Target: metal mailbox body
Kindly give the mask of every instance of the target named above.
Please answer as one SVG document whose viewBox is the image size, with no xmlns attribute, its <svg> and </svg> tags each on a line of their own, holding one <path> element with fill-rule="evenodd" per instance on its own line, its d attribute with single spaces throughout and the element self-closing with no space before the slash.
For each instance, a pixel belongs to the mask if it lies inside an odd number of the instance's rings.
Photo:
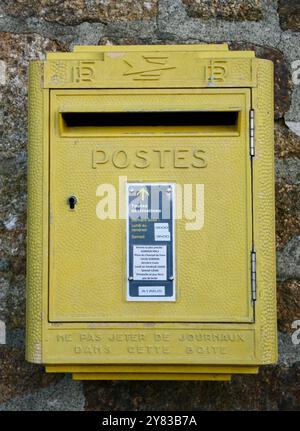
<svg viewBox="0 0 300 431">
<path fill-rule="evenodd" d="M 33 61 L 30 66 L 29 112 L 27 330 L 27 361 L 45 364 L 48 372 L 72 372 L 75 379 L 189 379 L 229 380 L 232 373 L 255 373 L 260 365 L 276 362 L 277 353 L 274 230 L 273 95 L 273 63 L 255 58 L 253 52 L 231 52 L 223 45 L 152 46 L 77 46 L 72 53 L 48 53 L 46 61 Z M 169 226 L 163 219 L 132 224 L 128 222 L 128 206 L 136 194 L 149 194 L 150 190 L 157 190 L 172 203 L 173 222 Z M 147 274 L 137 283 L 134 275 L 147 255 L 160 263 L 162 270 L 151 281 Z M 155 228 L 155 241 L 145 245 L 145 230 L 153 236 Z M 103 204 L 105 192 L 112 200 Z M 195 215 L 198 203 L 202 209 Z"/>
</svg>

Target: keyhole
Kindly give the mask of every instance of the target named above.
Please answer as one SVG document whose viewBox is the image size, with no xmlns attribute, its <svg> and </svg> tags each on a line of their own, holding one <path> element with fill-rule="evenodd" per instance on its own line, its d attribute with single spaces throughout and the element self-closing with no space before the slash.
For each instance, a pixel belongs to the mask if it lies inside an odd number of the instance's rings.
<svg viewBox="0 0 300 431">
<path fill-rule="evenodd" d="M 76 196 L 73 195 L 68 198 L 68 202 L 70 209 L 74 210 L 72 209 L 74 209 L 77 202 L 77 200 Z"/>
</svg>

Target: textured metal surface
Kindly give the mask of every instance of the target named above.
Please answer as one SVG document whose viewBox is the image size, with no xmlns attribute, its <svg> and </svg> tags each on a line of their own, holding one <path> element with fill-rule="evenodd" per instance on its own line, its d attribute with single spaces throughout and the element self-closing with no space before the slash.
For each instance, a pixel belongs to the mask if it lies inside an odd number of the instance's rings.
<svg viewBox="0 0 300 431">
<path fill-rule="evenodd" d="M 179 46 L 154 46 L 146 48 L 142 46 L 128 47 L 123 46 L 113 47 L 77 47 L 76 51 L 71 53 L 53 54 L 49 53 L 45 65 L 44 79 L 46 88 L 60 88 L 64 86 L 71 88 L 160 88 L 208 87 L 250 87 L 255 85 L 252 70 L 252 59 L 255 53 L 238 51 L 232 52 L 227 51 L 227 45 L 213 45 L 210 50 L 202 45 L 194 45 L 187 48 L 183 45 Z"/>
<path fill-rule="evenodd" d="M 164 95 L 135 91 L 134 96 L 120 91 L 110 96 L 99 93 L 83 97 L 72 97 L 72 91 L 61 93 L 52 92 L 51 103 L 52 120 L 50 147 L 50 203 L 52 219 L 50 227 L 50 321 L 153 321 L 250 321 L 254 318 L 250 300 L 250 279 L 249 252 L 251 248 L 251 206 L 248 114 L 250 103 L 250 90 L 179 91 L 174 90 Z M 187 230 L 186 225 L 192 222 L 185 218 L 176 221 L 177 299 L 176 303 L 126 303 L 126 264 L 125 221 L 118 219 L 99 220 L 96 216 L 97 197 L 96 190 L 100 184 L 111 184 L 116 188 L 117 197 L 120 190 L 119 175 L 127 175 L 128 181 L 163 182 L 171 180 L 183 188 L 185 184 L 193 185 L 193 208 L 195 208 L 195 184 L 204 184 L 204 224 L 202 229 Z M 204 109 L 211 107 L 226 111 L 232 106 L 241 111 L 241 136 L 225 136 L 226 130 L 218 138 L 214 131 L 195 138 L 186 126 L 177 136 L 169 137 L 169 132 L 154 132 L 147 138 L 140 132 L 127 137 L 128 132 L 115 138 L 106 137 L 89 140 L 84 131 L 75 138 L 60 138 L 57 126 L 58 113 L 72 103 L 73 111 L 92 112 L 96 109 L 121 111 L 138 107 L 143 110 L 178 109 L 185 107 Z M 111 155 L 119 150 L 126 151 L 132 163 L 125 169 L 118 168 L 112 160 L 92 167 L 92 154 L 97 150 Z M 134 167 L 134 153 L 142 150 L 148 152 L 149 167 L 143 169 Z M 198 161 L 190 156 L 200 149 L 207 165 L 200 169 L 191 165 Z M 168 167 L 160 169 L 157 150 L 162 148 L 167 150 Z M 185 168 L 174 166 L 174 153 L 180 149 L 185 157 Z M 74 211 L 69 211 L 65 199 L 71 194 L 78 196 L 78 203 Z M 181 139 L 180 133 L 187 135 Z"/>
<path fill-rule="evenodd" d="M 27 243 L 27 295 L 26 336 L 27 340 L 26 347 L 26 357 L 29 361 L 38 363 L 42 362 L 42 301 L 45 284 L 44 247 L 48 245 L 42 241 L 47 231 L 44 221 L 44 209 L 47 202 L 44 195 L 44 177 L 46 173 L 44 167 L 44 146 L 46 127 L 44 115 L 44 106 L 46 95 L 45 91 L 42 86 L 43 63 L 38 61 L 30 63 L 29 86 L 29 132 L 28 155 L 28 213 L 27 228 L 28 232 Z"/>
<path fill-rule="evenodd" d="M 257 67 L 257 74 L 258 86 L 253 95 L 253 102 L 256 113 L 255 117 L 256 139 L 256 156 L 253 163 L 254 175 L 254 239 L 257 263 L 257 322 L 261 353 L 263 363 L 271 363 L 277 361 L 277 331 L 276 308 L 275 233 L 275 209 L 274 176 L 274 147 L 273 124 L 273 66 L 271 62 L 264 60 L 254 60 Z"/>
</svg>

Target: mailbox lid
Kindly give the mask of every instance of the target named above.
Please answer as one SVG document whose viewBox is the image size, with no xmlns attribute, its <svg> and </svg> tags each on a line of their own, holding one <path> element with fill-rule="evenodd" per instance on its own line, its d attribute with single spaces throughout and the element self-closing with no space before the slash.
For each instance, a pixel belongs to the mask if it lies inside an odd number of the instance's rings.
<svg viewBox="0 0 300 431">
<path fill-rule="evenodd" d="M 250 89 L 207 89 L 203 90 L 104 90 L 51 90 L 50 141 L 50 196 L 49 311 L 49 321 L 126 322 L 137 321 L 220 322 L 251 322 L 253 318 L 250 285 L 250 254 L 252 238 L 251 195 L 251 172 L 248 135 L 249 129 Z M 108 184 L 116 195 L 116 210 L 120 202 L 118 192 L 128 182 L 150 183 L 154 181 L 164 183 L 171 182 L 180 186 L 188 185 L 195 188 L 197 184 L 204 185 L 204 224 L 200 230 L 187 229 L 187 219 L 176 220 L 175 236 L 176 240 L 175 260 L 176 264 L 176 300 L 172 302 L 127 302 L 126 297 L 126 220 L 112 217 L 106 220 L 97 219 L 96 209 L 100 197 L 96 195 L 99 185 Z M 196 111 L 223 112 L 238 112 L 238 119 L 235 125 L 196 128 L 188 127 L 127 128 L 109 127 L 69 127 L 63 124 L 62 113 L 136 112 Z M 74 194 L 78 200 L 74 211 L 69 209 L 66 198 Z M 187 157 L 182 161 L 183 154 Z"/>
</svg>

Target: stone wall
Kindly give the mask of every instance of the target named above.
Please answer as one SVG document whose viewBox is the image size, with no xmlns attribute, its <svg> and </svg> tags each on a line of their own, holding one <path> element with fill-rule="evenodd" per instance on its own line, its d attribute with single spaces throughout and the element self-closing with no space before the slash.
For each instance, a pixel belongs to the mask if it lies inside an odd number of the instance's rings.
<svg viewBox="0 0 300 431">
<path fill-rule="evenodd" d="M 6 323 L 7 336 L 6 344 L 0 345 L 0 410 L 56 410 L 179 409 L 183 410 L 232 409 L 300 409 L 300 345 L 293 345 L 291 340 L 292 322 L 300 317 L 300 73 L 300 2 L 292 0 L 209 0 L 39 0 L 0 0 L 0 143 L 0 319 Z M 45 51 L 69 50 L 76 44 L 167 44 L 206 43 L 210 42 L 228 42 L 232 49 L 254 49 L 259 57 L 273 59 L 275 66 L 275 99 L 276 215 L 278 266 L 278 321 L 280 354 L 278 365 L 265 367 L 257 376 L 236 376 L 231 383 L 209 382 L 74 382 L 69 377 L 44 374 L 43 367 L 27 364 L 24 359 L 24 342 L 26 214 L 27 70 L 29 59 L 43 59 Z"/>
</svg>

